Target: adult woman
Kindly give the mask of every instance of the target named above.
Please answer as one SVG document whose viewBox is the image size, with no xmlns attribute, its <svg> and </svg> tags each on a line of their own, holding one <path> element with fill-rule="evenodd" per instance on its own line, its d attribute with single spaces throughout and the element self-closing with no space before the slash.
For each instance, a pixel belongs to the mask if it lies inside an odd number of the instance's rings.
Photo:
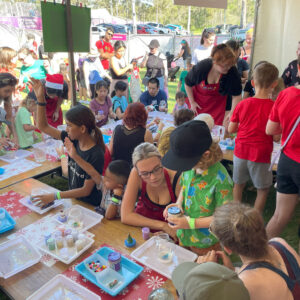
<svg viewBox="0 0 300 300">
<path fill-rule="evenodd" d="M 241 80 L 236 67 L 234 66 L 236 58 L 232 50 L 226 44 L 221 44 L 214 47 L 211 53 L 211 57 L 200 62 L 190 71 L 185 79 L 185 85 L 187 94 L 191 105 L 191 109 L 197 114 L 202 113 L 208 113 L 213 117 L 216 125 L 222 125 L 224 119 L 227 95 L 232 95 L 232 108 L 225 121 L 228 122 L 233 111 L 238 102 L 241 100 L 241 93 L 242 91 Z"/>
<path fill-rule="evenodd" d="M 0 50 L 0 73 L 6 73 L 4 72 L 10 73 L 14 75 L 16 75 L 15 73 L 15 69 L 16 65 L 15 64 L 17 60 L 17 53 L 14 49 L 7 47 L 1 47 Z"/>
<path fill-rule="evenodd" d="M 172 237 L 176 239 L 176 230 L 172 229 L 164 220 L 163 213 L 165 207 L 171 203 L 175 203 L 180 190 L 179 179 L 178 181 L 179 174 L 170 170 L 164 169 L 161 163 L 161 157 L 156 147 L 149 143 L 144 143 L 135 148 L 133 155 L 133 163 L 134 167 L 131 172 L 130 175 L 122 202 L 121 213 L 121 220 L 123 223 L 135 226 L 146 226 L 154 230 L 160 230 L 166 232 Z M 139 196 L 137 207 L 135 208 L 136 199 Z"/>
<path fill-rule="evenodd" d="M 298 197 L 300 194 L 300 124 L 298 124 L 280 155 L 277 172 L 277 184 L 276 207 L 274 214 L 267 226 L 267 233 L 269 237 L 279 236 L 281 232 L 292 216 L 299 201 Z M 266 129 L 266 133 L 271 135 L 278 134 L 282 134 L 282 144 L 284 144 L 294 125 L 300 117 L 300 85 L 290 87 L 282 91 L 277 98 L 270 114 Z M 298 60 L 298 72 L 300 72 L 300 54 Z"/>
<path fill-rule="evenodd" d="M 287 87 L 292 86 L 299 85 L 300 83 L 300 75 L 298 71 L 297 63 L 297 59 L 295 59 L 289 63 L 287 67 L 284 71 L 281 77 L 283 78 L 285 86 Z M 300 40 L 298 43 L 298 47 L 296 53 L 297 57 L 300 55 Z"/>
<path fill-rule="evenodd" d="M 253 28 L 250 28 L 246 33 L 245 45 L 242 48 L 241 54 L 241 58 L 247 61 L 248 65 L 250 62 L 252 46 Z"/>
<path fill-rule="evenodd" d="M 178 58 L 182 57 L 184 65 L 184 70 L 188 69 L 187 68 L 187 59 L 191 57 L 191 50 L 188 43 L 184 38 L 181 42 L 181 48 L 180 52 L 177 57 Z"/>
<path fill-rule="evenodd" d="M 127 63 L 124 56 L 125 54 L 126 47 L 124 42 L 122 41 L 117 41 L 114 45 L 114 55 L 111 59 L 110 64 L 111 68 L 110 69 L 112 78 L 112 82 L 110 86 L 110 95 L 114 90 L 114 89 L 116 82 L 121 80 L 128 84 L 128 78 L 127 73 L 128 71 L 133 69 L 133 68 L 132 64 L 127 64 Z M 128 88 L 126 94 L 126 98 L 128 101 Z"/>
<path fill-rule="evenodd" d="M 278 238 L 268 241 L 264 225 L 264 221 L 261 215 L 257 210 L 246 205 L 235 202 L 231 202 L 220 207 L 215 211 L 210 228 L 211 232 L 218 238 L 224 249 L 229 254 L 235 253 L 239 255 L 243 264 L 239 271 L 239 276 L 248 290 L 251 299 L 260 300 L 286 300 L 299 299 L 300 295 L 299 283 L 300 275 L 300 258 L 292 247 L 287 244 L 283 239 Z M 224 265 L 234 270 L 229 258 L 222 252 L 210 251 L 207 255 L 198 258 L 198 263 L 210 261 L 217 262 L 218 258 L 222 259 Z"/>
<path fill-rule="evenodd" d="M 144 142 L 148 142 L 153 143 L 152 133 L 146 128 L 147 117 L 147 113 L 145 108 L 143 104 L 139 103 L 134 103 L 129 105 L 125 111 L 123 119 L 123 125 L 118 125 L 115 129 L 109 145 L 109 149 L 113 160 L 126 160 L 132 166 L 132 154 L 136 146 Z"/>
<path fill-rule="evenodd" d="M 192 56 L 192 65 L 195 65 L 202 60 L 207 58 L 210 57 L 212 48 L 213 48 L 214 43 L 215 39 L 215 33 L 213 30 L 209 29 L 204 29 L 204 31 L 202 33 L 200 44 L 194 51 L 193 55 Z"/>
<path fill-rule="evenodd" d="M 142 68 L 146 66 L 147 70 L 145 76 L 143 80 L 143 83 L 146 87 L 150 78 L 157 78 L 159 81 L 159 85 L 160 89 L 165 89 L 163 88 L 167 87 L 168 75 L 167 61 L 165 55 L 158 50 L 158 49 L 160 45 L 158 41 L 159 40 L 154 39 L 153 41 L 152 39 L 149 45 L 150 53 L 147 53 L 143 59 L 141 66 Z"/>
</svg>

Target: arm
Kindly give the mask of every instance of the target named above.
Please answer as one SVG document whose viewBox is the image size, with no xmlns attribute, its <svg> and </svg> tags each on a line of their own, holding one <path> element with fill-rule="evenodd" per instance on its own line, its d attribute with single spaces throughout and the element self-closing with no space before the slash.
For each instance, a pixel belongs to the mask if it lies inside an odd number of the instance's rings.
<svg viewBox="0 0 300 300">
<path fill-rule="evenodd" d="M 141 68 L 144 68 L 146 65 L 148 58 L 149 58 L 148 54 L 146 54 L 143 59 L 140 65 Z"/>
<path fill-rule="evenodd" d="M 108 74 L 106 70 L 104 69 L 100 59 L 98 57 L 96 60 L 96 63 L 98 70 L 99 73 L 102 78 L 106 78 L 105 77 L 109 79 L 109 80 L 113 80 L 112 79 Z"/>
<path fill-rule="evenodd" d="M 8 126 L 9 129 L 13 136 L 13 140 L 12 140 L 18 147 L 18 137 L 16 131 L 15 125 L 15 121 L 12 112 L 12 106 L 11 99 L 8 101 L 4 101 L 4 108 L 6 112 L 6 120 L 11 122 L 10 123 Z"/>
<path fill-rule="evenodd" d="M 61 147 L 57 148 L 56 149 L 57 154 L 61 161 L 62 174 L 66 177 L 68 177 L 68 158 L 67 156 L 63 157 L 61 156 L 65 154 L 64 146 L 62 145 Z"/>
<path fill-rule="evenodd" d="M 24 131 L 32 131 L 37 129 L 37 127 L 33 125 L 27 124 L 23 124 L 23 127 Z"/>
<path fill-rule="evenodd" d="M 116 117 L 116 115 L 113 111 L 111 106 L 109 109 L 109 117 L 113 119 L 117 118 Z"/>
<path fill-rule="evenodd" d="M 131 69 L 132 69 L 132 64 L 128 64 L 126 67 L 121 69 L 116 62 L 115 59 L 112 58 L 111 61 L 111 67 L 117 76 L 120 76 L 124 74 Z"/>
<path fill-rule="evenodd" d="M 244 99 L 248 98 L 250 94 L 249 93 L 249 92 L 244 91 L 243 96 L 242 100 L 243 99 Z"/>
<path fill-rule="evenodd" d="M 179 92 L 181 88 L 182 83 L 180 79 L 178 82 L 178 83 L 177 87 L 176 92 Z"/>
<path fill-rule="evenodd" d="M 274 122 L 269 119 L 266 127 L 266 134 L 269 135 L 278 135 L 282 133 L 282 129 L 280 123 L 278 122 Z"/>
<path fill-rule="evenodd" d="M 237 132 L 239 123 L 235 122 L 230 122 L 228 128 L 228 132 L 231 133 L 235 133 Z"/>
<path fill-rule="evenodd" d="M 152 143 L 153 145 L 153 140 L 152 133 L 147 129 L 146 129 L 144 137 L 144 141 L 147 142 Z"/>
<path fill-rule="evenodd" d="M 196 103 L 194 99 L 192 87 L 191 87 L 186 84 L 185 83 L 185 87 L 188 98 L 191 106 L 191 110 L 193 110 L 196 114 L 197 112 L 197 108 L 201 109 L 201 107 Z"/>
<path fill-rule="evenodd" d="M 246 70 L 242 72 L 242 76 L 241 79 L 243 85 L 248 79 L 249 70 Z"/>
<path fill-rule="evenodd" d="M 105 218 L 110 220 L 115 218 L 118 212 L 118 211 L 120 204 L 115 203 L 111 201 L 111 202 L 108 206 L 105 213 Z M 117 196 L 122 197 L 124 192 L 124 191 L 123 187 L 120 187 L 113 190 L 113 194 Z M 119 203 L 121 202 L 119 199 Z"/>
<path fill-rule="evenodd" d="M 109 59 L 114 56 L 114 52 L 112 53 L 106 52 L 105 53 L 101 47 L 99 50 L 98 48 L 98 50 L 100 54 L 100 58 L 103 59 Z"/>
<path fill-rule="evenodd" d="M 178 58 L 182 57 L 184 53 L 184 49 L 181 48 L 181 50 L 177 56 Z"/>
<path fill-rule="evenodd" d="M 83 64 L 83 69 L 84 77 L 86 85 L 87 93 L 90 98 L 91 94 L 90 96 L 90 90 L 89 85 L 90 87 L 89 76 L 89 71 L 88 62 L 85 61 Z"/>
<path fill-rule="evenodd" d="M 58 99 L 56 108 L 54 113 L 53 114 L 52 119 L 55 123 L 58 120 L 59 116 L 59 112 L 61 108 L 61 104 L 63 103 L 63 99 L 64 98 L 60 97 Z"/>
<path fill-rule="evenodd" d="M 61 140 L 61 132 L 57 129 L 49 125 L 47 121 L 46 114 L 46 106 L 38 105 L 37 108 L 37 121 L 36 119 L 38 129 L 47 134 L 51 136 L 55 139 Z M 38 103 L 43 104 L 41 103 L 46 104 L 44 88 L 41 82 L 38 80 L 31 78 L 31 80 L 32 86 L 37 98 Z"/>
<path fill-rule="evenodd" d="M 122 113 L 120 108 L 119 106 L 116 110 L 116 115 L 118 118 L 119 119 L 123 119 L 124 113 Z"/>
<path fill-rule="evenodd" d="M 163 59 L 164 71 L 165 75 L 164 73 L 164 86 L 167 87 L 168 85 L 168 70 L 167 63 L 167 59 L 165 59 L 167 58 Z"/>
</svg>

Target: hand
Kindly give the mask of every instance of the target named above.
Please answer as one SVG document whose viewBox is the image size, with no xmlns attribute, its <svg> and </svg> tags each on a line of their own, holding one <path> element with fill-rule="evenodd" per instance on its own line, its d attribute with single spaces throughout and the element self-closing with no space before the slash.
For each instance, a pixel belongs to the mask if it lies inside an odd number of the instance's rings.
<svg viewBox="0 0 300 300">
<path fill-rule="evenodd" d="M 56 149 L 57 154 L 59 158 L 59 160 L 61 156 L 65 154 L 64 146 L 63 145 L 57 148 Z"/>
<path fill-rule="evenodd" d="M 184 213 L 181 205 L 177 203 L 173 203 L 169 205 L 164 209 L 163 214 L 163 215 L 166 221 L 167 217 L 168 219 L 168 209 L 171 207 L 177 207 L 181 210 L 182 214 Z"/>
<path fill-rule="evenodd" d="M 115 113 L 112 113 L 108 116 L 112 119 L 116 119 L 116 117 L 117 117 Z"/>
<path fill-rule="evenodd" d="M 36 132 L 33 132 L 33 137 L 34 141 L 37 141 L 38 140 L 38 136 L 34 133 Z"/>
<path fill-rule="evenodd" d="M 160 117 L 155 117 L 155 118 L 152 122 L 158 125 L 160 125 L 158 124 L 162 121 L 158 118 Z"/>
<path fill-rule="evenodd" d="M 147 105 L 149 106 L 146 106 L 147 111 L 150 112 L 154 110 L 154 107 L 151 105 Z"/>
<path fill-rule="evenodd" d="M 55 111 L 52 116 L 53 123 L 54 122 L 56 122 L 58 120 L 59 116 L 59 111 Z"/>
<path fill-rule="evenodd" d="M 163 229 L 164 232 L 167 233 L 176 243 L 178 240 L 178 238 L 176 232 L 177 234 L 177 230 L 172 228 L 166 223 L 165 222 Z"/>
<path fill-rule="evenodd" d="M 231 110 L 230 112 L 224 119 L 223 124 L 226 130 L 228 130 L 228 128 L 232 114 Z"/>
<path fill-rule="evenodd" d="M 114 189 L 113 190 L 114 195 L 121 196 L 122 196 L 124 192 L 124 188 L 123 187 L 119 187 Z"/>
<path fill-rule="evenodd" d="M 161 120 L 158 127 L 159 132 L 160 130 L 161 132 L 164 127 L 165 125 Z"/>
<path fill-rule="evenodd" d="M 235 269 L 230 259 L 225 253 L 224 251 L 216 251 L 216 253 L 218 257 L 219 258 L 223 261 L 223 265 L 233 270 L 235 270 Z"/>
<path fill-rule="evenodd" d="M 96 115 L 95 118 L 96 116 L 96 120 L 100 121 L 105 119 L 105 116 L 103 115 Z"/>
<path fill-rule="evenodd" d="M 64 145 L 66 148 L 67 152 L 70 157 L 74 159 L 74 158 L 77 154 L 77 152 L 74 146 L 74 145 L 69 138 L 65 138 Z"/>
<path fill-rule="evenodd" d="M 33 89 L 38 100 L 38 101 L 45 102 L 45 92 L 44 87 L 40 80 L 35 79 L 31 77 L 30 76 L 30 81 L 29 81 L 32 86 Z"/>
<path fill-rule="evenodd" d="M 7 138 L 3 137 L 4 138 L 0 138 L 0 145 L 2 146 L 9 147 L 10 146 L 9 142 L 11 141 Z"/>
<path fill-rule="evenodd" d="M 190 229 L 190 228 L 187 217 L 185 216 L 181 216 L 183 217 L 168 217 L 167 220 L 169 224 L 168 224 L 170 227 L 177 230 L 178 229 Z M 171 225 L 170 223 L 174 224 L 175 225 Z"/>
<path fill-rule="evenodd" d="M 215 250 L 211 250 L 213 251 L 209 251 L 206 255 L 200 256 L 198 257 L 197 262 L 199 264 L 201 264 L 207 262 L 213 262 L 218 263 L 218 256 Z"/>
<path fill-rule="evenodd" d="M 198 114 L 197 109 L 197 108 L 202 109 L 194 100 L 191 104 L 191 110 L 196 114 Z"/>
<path fill-rule="evenodd" d="M 14 146 L 17 150 L 19 147 L 18 137 L 16 136 L 17 137 L 13 137 L 12 140 L 11 140 L 14 145 Z"/>
<path fill-rule="evenodd" d="M 39 207 L 42 207 L 54 201 L 55 200 L 54 196 L 54 192 L 53 194 L 49 194 L 39 195 L 34 196 L 31 201 L 32 201 L 33 204 Z"/>
</svg>

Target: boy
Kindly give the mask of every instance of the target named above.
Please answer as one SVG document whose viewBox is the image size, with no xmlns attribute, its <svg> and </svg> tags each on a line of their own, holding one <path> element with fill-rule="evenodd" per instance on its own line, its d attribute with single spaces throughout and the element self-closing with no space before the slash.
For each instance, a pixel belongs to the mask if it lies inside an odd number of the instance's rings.
<svg viewBox="0 0 300 300">
<path fill-rule="evenodd" d="M 257 195 L 254 207 L 261 212 L 263 212 L 269 189 L 272 184 L 272 174 L 269 170 L 271 155 L 273 148 L 273 137 L 266 135 L 265 131 L 268 118 L 274 103 L 270 98 L 273 90 L 276 86 L 279 72 L 275 65 L 265 62 L 257 66 L 254 70 L 252 84 L 255 88 L 255 96 L 250 98 L 245 99 L 237 105 L 233 113 L 228 129 L 229 133 L 233 133 L 237 132 L 236 145 L 234 150 L 233 167 L 233 178 L 234 184 L 233 196 L 235 201 L 241 201 L 242 197 L 242 193 L 246 183 L 250 177 L 257 191 Z"/>
<path fill-rule="evenodd" d="M 181 72 L 179 80 L 177 87 L 177 92 L 181 91 L 182 92 L 184 93 L 185 97 L 185 102 L 188 106 L 189 109 L 190 107 L 190 101 L 189 103 L 185 88 L 185 78 L 190 70 L 192 69 L 191 59 L 189 58 L 186 60 L 187 64 L 187 69 Z"/>
</svg>

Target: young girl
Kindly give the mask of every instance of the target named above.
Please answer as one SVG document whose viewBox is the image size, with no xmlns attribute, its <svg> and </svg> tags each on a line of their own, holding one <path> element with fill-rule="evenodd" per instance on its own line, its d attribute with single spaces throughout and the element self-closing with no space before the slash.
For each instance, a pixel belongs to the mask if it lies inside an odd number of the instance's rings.
<svg viewBox="0 0 300 300">
<path fill-rule="evenodd" d="M 107 84 L 104 80 L 101 80 L 96 83 L 95 91 L 96 93 L 96 98 L 91 101 L 90 104 L 90 108 L 94 114 L 96 119 L 96 123 L 97 127 L 100 127 L 106 124 L 108 120 L 108 117 L 115 119 L 117 115 L 113 112 L 112 107 L 112 103 L 110 97 L 108 96 L 109 88 Z"/>
<path fill-rule="evenodd" d="M 175 97 L 176 103 L 174 107 L 172 114 L 173 112 L 173 116 L 175 112 L 182 109 L 188 109 L 188 105 L 185 102 L 185 94 L 183 92 L 179 91 L 180 92 L 177 92 Z"/>
<path fill-rule="evenodd" d="M 212 220 L 212 216 L 216 208 L 222 205 L 232 199 L 232 188 L 233 184 L 231 179 L 225 168 L 220 162 L 222 158 L 222 152 L 218 144 L 212 141 L 211 135 L 208 127 L 205 122 L 192 120 L 183 124 L 175 129 L 172 134 L 170 140 L 170 149 L 162 160 L 163 165 L 167 168 L 179 171 L 183 171 L 181 181 L 181 190 L 176 204 L 167 206 L 164 212 L 164 216 L 168 221 L 171 228 L 177 229 L 177 235 L 182 245 L 201 255 L 209 250 L 219 248 L 218 240 L 209 232 L 208 228 Z M 178 206 L 184 215 L 181 217 L 168 217 L 168 208 L 171 206 Z"/>
<path fill-rule="evenodd" d="M 29 93 L 26 99 L 22 101 L 15 118 L 15 122 L 16 130 L 18 136 L 19 144 L 20 148 L 27 148 L 31 146 L 34 142 L 34 130 L 37 130 L 36 126 L 32 125 L 31 119 L 31 115 L 36 112 L 36 108 L 37 108 L 35 97 L 31 94 L 34 94 L 32 93 L 33 92 Z"/>
<path fill-rule="evenodd" d="M 97 171 L 101 174 L 103 168 L 105 147 L 102 135 L 100 131 L 96 126 L 94 114 L 88 107 L 81 105 L 73 106 L 66 114 L 67 131 L 61 132 L 47 123 L 45 111 L 45 105 L 46 105 L 44 88 L 41 82 L 31 78 L 33 88 L 38 100 L 37 119 L 37 125 L 40 130 L 56 139 L 60 139 L 63 141 L 71 140 L 78 154 L 81 158 L 94 166 Z M 59 192 L 52 194 L 39 195 L 34 198 L 34 202 L 39 206 L 43 206 L 57 199 L 66 198 L 71 198 L 75 197 L 83 201 L 96 206 L 100 204 L 102 196 L 101 191 L 97 190 L 95 183 L 87 173 L 69 156 L 68 164 L 69 191 Z M 61 156 L 62 162 L 67 159 L 64 154 Z"/>
<path fill-rule="evenodd" d="M 119 119 L 122 119 L 125 111 L 128 105 L 127 100 L 125 96 L 127 90 L 127 86 L 128 86 L 125 82 L 121 81 L 117 81 L 115 85 L 115 89 L 112 94 L 113 110 L 113 111 Z"/>
</svg>

